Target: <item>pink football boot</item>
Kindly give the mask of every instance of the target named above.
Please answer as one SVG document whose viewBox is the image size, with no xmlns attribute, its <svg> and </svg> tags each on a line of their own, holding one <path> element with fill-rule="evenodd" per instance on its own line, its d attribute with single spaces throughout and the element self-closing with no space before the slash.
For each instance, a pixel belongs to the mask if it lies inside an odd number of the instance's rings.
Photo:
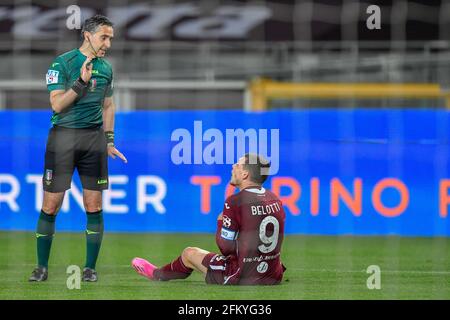
<svg viewBox="0 0 450 320">
<path fill-rule="evenodd" d="M 158 268 L 146 260 L 138 257 L 137 257 L 132 260 L 132 265 L 135 270 L 141 275 L 151 280 L 154 280 L 153 276 L 154 270 Z"/>
</svg>

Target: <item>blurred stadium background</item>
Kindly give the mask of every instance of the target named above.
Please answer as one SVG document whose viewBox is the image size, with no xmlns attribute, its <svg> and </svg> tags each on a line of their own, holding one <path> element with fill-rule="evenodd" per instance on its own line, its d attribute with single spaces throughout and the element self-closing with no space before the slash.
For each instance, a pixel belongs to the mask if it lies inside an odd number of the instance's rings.
<svg viewBox="0 0 450 320">
<path fill-rule="evenodd" d="M 0 277 L 0 299 L 184 299 L 186 294 L 195 299 L 450 299 L 448 280 L 450 272 L 448 207 L 450 190 L 448 137 L 450 133 L 450 0 L 411 1 L 294 0 L 274 1 L 142 1 L 138 0 L 58 1 L 4 0 L 0 1 L 0 231 L 0 270 L 9 276 Z M 40 189 L 45 143 L 50 125 L 50 107 L 44 79 L 49 65 L 57 55 L 80 46 L 80 32 L 67 28 L 67 8 L 75 4 L 81 8 L 81 22 L 95 13 L 107 15 L 115 24 L 115 38 L 107 58 L 114 67 L 117 145 L 129 160 L 128 166 L 110 160 L 111 189 L 105 207 L 105 238 L 98 267 L 101 281 L 74 291 L 66 289 L 66 267 L 71 264 L 83 264 L 85 218 L 81 207 L 78 178 L 57 220 L 57 233 L 52 250 L 50 280 L 40 287 L 25 282 L 35 263 L 34 231 L 42 197 Z M 173 131 L 183 127 L 195 137 L 194 121 L 202 121 L 203 132 L 214 127 L 224 134 L 227 129 L 279 130 L 279 173 L 266 183 L 285 200 L 287 214 L 284 258 L 287 266 L 286 281 L 277 288 L 205 288 L 199 275 L 186 282 L 150 284 L 136 276 L 128 264 L 133 256 L 144 256 L 160 264 L 173 258 L 187 245 L 215 250 L 213 233 L 217 214 L 221 211 L 229 177 L 230 164 L 175 165 L 171 158 Z M 382 276 L 382 289 L 369 291 L 367 283 L 369 265 L 379 265 Z M 368 6 L 377 4 L 381 10 L 381 29 L 367 28 Z"/>
</svg>

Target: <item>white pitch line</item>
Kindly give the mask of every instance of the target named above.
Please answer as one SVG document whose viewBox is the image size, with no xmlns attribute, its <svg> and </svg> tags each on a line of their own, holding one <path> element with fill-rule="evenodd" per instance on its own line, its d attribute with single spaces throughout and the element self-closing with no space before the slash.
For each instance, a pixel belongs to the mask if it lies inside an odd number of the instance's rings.
<svg viewBox="0 0 450 320">
<path fill-rule="evenodd" d="M 414 274 L 427 274 L 434 275 L 432 274 L 440 275 L 438 274 L 446 275 L 450 275 L 450 270 L 438 270 L 434 271 L 432 270 L 428 271 L 420 270 L 385 270 L 381 268 L 381 273 L 385 273 Z M 287 271 L 291 270 L 304 272 L 337 273 L 366 273 L 366 270 L 353 270 L 331 269 L 312 269 L 296 268 L 287 266 Z M 100 264 L 100 268 L 132 268 L 131 264 L 127 265 L 122 265 Z M 35 264 L 10 264 L 6 265 L 0 265 L 0 267 L 5 266 L 9 267 L 22 266 L 35 266 Z M 62 267 L 67 267 L 71 264 L 50 264 L 49 268 Z M 79 264 L 80 268 L 83 266 Z"/>
<path fill-rule="evenodd" d="M 34 267 L 37 265 L 35 264 L 0 264 L 0 267 L 7 267 L 22 266 L 26 267 L 30 266 Z M 76 264 L 51 264 L 50 262 L 49 267 L 49 268 L 56 267 L 67 267 L 71 265 L 78 265 Z M 128 265 L 113 265 L 107 264 L 109 265 L 101 264 L 101 267 L 132 267 L 130 262 L 130 264 Z M 83 267 L 83 264 L 78 264 L 79 268 Z"/>
<path fill-rule="evenodd" d="M 327 269 L 311 269 L 293 268 L 289 268 L 288 266 L 288 270 L 292 270 L 306 272 L 311 272 L 340 273 L 366 273 L 366 270 L 349 270 Z M 423 274 L 441 274 L 445 275 L 450 274 L 450 271 L 434 271 L 412 270 L 385 270 L 381 268 L 381 273 L 396 273 Z"/>
</svg>

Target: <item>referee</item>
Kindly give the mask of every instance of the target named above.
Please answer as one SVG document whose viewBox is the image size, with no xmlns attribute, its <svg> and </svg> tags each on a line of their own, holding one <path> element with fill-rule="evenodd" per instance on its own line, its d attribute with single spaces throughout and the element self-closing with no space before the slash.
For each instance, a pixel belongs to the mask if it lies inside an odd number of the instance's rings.
<svg viewBox="0 0 450 320">
<path fill-rule="evenodd" d="M 75 167 L 78 171 L 83 189 L 83 201 L 87 216 L 86 241 L 86 262 L 83 272 L 82 281 L 97 281 L 96 264 L 103 236 L 102 191 L 108 188 L 108 176 L 107 155 L 127 161 L 123 154 L 116 149 L 114 143 L 114 124 L 115 106 L 113 100 L 113 74 L 111 65 L 104 58 L 113 37 L 113 24 L 107 17 L 96 15 L 85 21 L 82 30 L 83 43 L 81 47 L 58 56 L 51 65 L 46 76 L 46 82 L 50 95 L 50 101 L 53 112 L 51 120 L 53 125 L 49 132 L 46 148 L 43 181 L 44 194 L 42 207 L 38 221 L 36 234 L 37 242 L 37 265 L 28 281 L 45 281 L 48 277 L 48 263 L 52 241 L 55 231 L 55 219 L 64 197 L 65 191 L 70 189 L 72 177 Z"/>
</svg>

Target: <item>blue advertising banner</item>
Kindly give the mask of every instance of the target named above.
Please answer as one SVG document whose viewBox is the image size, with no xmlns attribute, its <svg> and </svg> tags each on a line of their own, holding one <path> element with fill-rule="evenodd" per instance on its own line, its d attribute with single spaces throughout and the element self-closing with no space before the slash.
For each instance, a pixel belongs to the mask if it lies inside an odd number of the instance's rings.
<svg viewBox="0 0 450 320">
<path fill-rule="evenodd" d="M 222 210 L 226 195 L 236 191 L 228 186 L 232 164 L 246 151 L 256 151 L 265 155 L 272 162 L 272 174 L 264 185 L 280 196 L 286 211 L 286 233 L 290 234 L 442 236 L 450 236 L 450 226 L 448 212 L 450 205 L 450 190 L 449 159 L 450 113 L 444 110 L 435 111 L 413 110 L 350 110 L 323 109 L 313 110 L 249 113 L 241 111 L 225 111 L 129 112 L 116 114 L 116 146 L 129 159 L 126 164 L 119 159 L 109 159 L 110 189 L 104 192 L 105 229 L 109 231 L 132 232 L 215 232 L 216 218 Z M 44 156 L 51 115 L 48 111 L 19 112 L 1 111 L 0 119 L 0 230 L 34 230 L 42 201 L 42 176 L 44 172 Z M 83 207 L 81 183 L 75 173 L 71 190 L 66 193 L 65 200 L 57 219 L 57 231 L 84 231 L 86 218 Z"/>
</svg>

